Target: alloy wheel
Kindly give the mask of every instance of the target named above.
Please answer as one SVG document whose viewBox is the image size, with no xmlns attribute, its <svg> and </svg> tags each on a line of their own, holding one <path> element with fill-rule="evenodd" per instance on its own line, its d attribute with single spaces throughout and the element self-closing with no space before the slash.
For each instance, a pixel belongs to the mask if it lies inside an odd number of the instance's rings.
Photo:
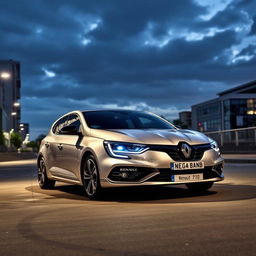
<svg viewBox="0 0 256 256">
<path fill-rule="evenodd" d="M 86 166 L 85 164 L 83 179 L 84 177 L 84 184 L 86 192 L 88 196 L 92 196 L 96 193 L 98 185 L 98 179 L 97 166 L 95 162 L 92 158 L 88 158 L 86 161 Z"/>
</svg>

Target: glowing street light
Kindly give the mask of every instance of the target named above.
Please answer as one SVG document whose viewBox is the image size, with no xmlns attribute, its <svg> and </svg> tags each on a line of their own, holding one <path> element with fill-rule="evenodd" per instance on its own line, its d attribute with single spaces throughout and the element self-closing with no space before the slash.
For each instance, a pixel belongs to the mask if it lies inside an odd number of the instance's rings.
<svg viewBox="0 0 256 256">
<path fill-rule="evenodd" d="M 11 73 L 6 72 L 2 72 L 0 75 L 1 78 L 5 80 L 9 79 L 11 75 L 9 74 Z"/>
<path fill-rule="evenodd" d="M 20 103 L 18 102 L 14 102 L 13 105 L 15 107 L 19 107 L 20 105 Z"/>
<path fill-rule="evenodd" d="M 11 114 L 12 116 L 16 116 L 18 114 L 16 112 L 12 112 Z"/>
</svg>

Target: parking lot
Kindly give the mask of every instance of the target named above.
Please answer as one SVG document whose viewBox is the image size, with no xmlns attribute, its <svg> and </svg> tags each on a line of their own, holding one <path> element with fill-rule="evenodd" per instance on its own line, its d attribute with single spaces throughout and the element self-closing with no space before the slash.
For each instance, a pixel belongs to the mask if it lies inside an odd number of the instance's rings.
<svg viewBox="0 0 256 256">
<path fill-rule="evenodd" d="M 107 191 L 101 201 L 90 201 L 85 197 L 82 187 L 58 183 L 54 190 L 39 190 L 36 179 L 36 168 L 34 160 L 24 160 L 22 161 L 0 163 L 0 231 L 0 255 L 116 255 L 255 255 L 256 241 L 256 164 L 239 164 L 227 163 L 224 170 L 226 177 L 224 181 L 217 184 L 208 192 L 204 194 L 192 194 L 184 186 L 123 189 L 113 189 Z"/>
</svg>

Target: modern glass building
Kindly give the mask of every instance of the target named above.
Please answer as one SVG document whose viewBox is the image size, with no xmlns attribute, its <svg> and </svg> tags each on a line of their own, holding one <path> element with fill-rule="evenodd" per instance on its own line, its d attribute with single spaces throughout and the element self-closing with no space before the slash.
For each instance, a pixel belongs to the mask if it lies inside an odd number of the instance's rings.
<svg viewBox="0 0 256 256">
<path fill-rule="evenodd" d="M 219 93 L 217 98 L 192 106 L 192 128 L 203 132 L 233 129 L 239 128 L 256 126 L 256 80 L 250 82 Z"/>
<path fill-rule="evenodd" d="M 8 133 L 12 130 L 19 132 L 20 112 L 20 102 L 19 104 L 20 96 L 20 89 L 21 85 L 20 78 L 20 64 L 18 61 L 10 60 L 0 60 L 0 130 Z"/>
</svg>

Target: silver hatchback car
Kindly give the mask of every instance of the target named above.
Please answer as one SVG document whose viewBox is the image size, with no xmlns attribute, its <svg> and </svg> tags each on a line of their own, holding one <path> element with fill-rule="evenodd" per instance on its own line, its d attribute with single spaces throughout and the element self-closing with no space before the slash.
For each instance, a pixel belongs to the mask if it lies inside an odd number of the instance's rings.
<svg viewBox="0 0 256 256">
<path fill-rule="evenodd" d="M 49 189 L 54 187 L 56 181 L 82 185 L 87 195 L 91 199 L 98 198 L 104 188 L 111 187 L 116 187 L 150 185 L 170 185 L 185 184 L 190 189 L 196 191 L 206 191 L 216 182 L 224 179 L 223 172 L 223 159 L 220 155 L 217 143 L 200 132 L 189 130 L 178 129 L 166 120 L 154 114 L 140 111 L 120 110 L 100 110 L 96 111 L 73 111 L 59 118 L 52 126 L 47 136 L 42 140 L 38 156 L 38 179 L 41 189 Z"/>
</svg>

